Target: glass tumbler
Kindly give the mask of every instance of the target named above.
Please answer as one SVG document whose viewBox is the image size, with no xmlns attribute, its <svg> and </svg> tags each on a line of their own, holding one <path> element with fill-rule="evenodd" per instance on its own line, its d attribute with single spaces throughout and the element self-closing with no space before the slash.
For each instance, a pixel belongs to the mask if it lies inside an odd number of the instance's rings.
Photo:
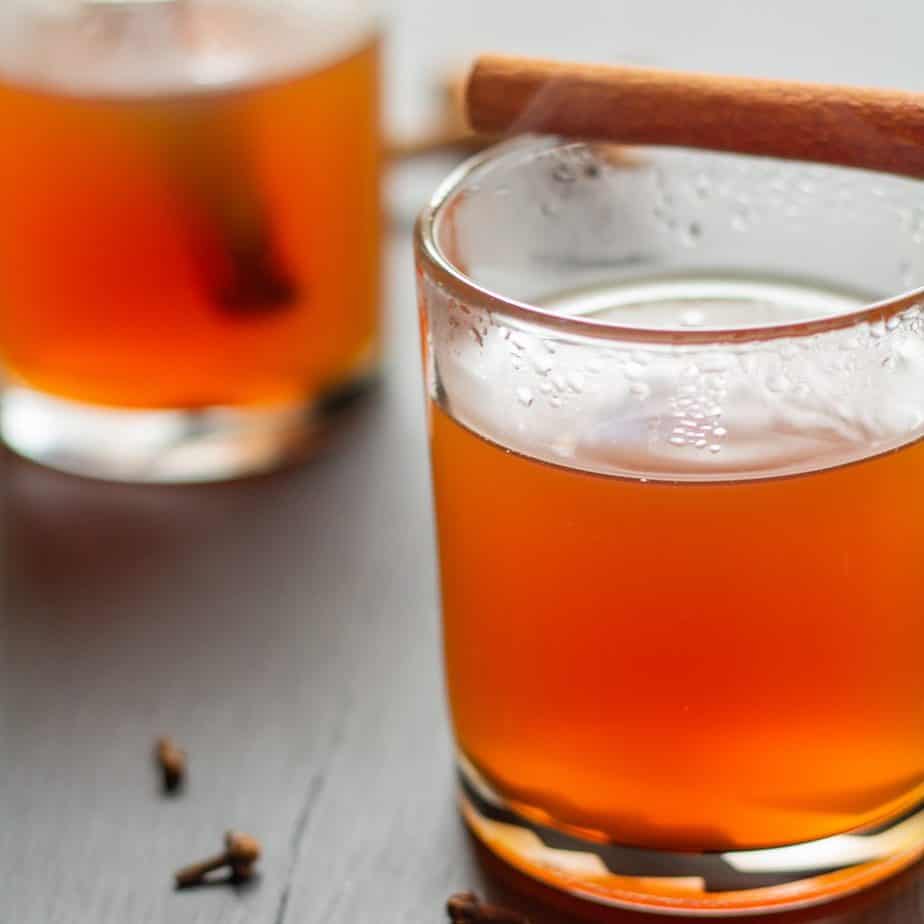
<svg viewBox="0 0 924 924">
<path fill-rule="evenodd" d="M 913 862 L 924 849 L 924 577 L 918 564 L 924 529 L 924 184 L 857 170 L 674 149 L 632 148 L 529 139 L 504 145 L 464 165 L 439 189 L 417 223 L 416 256 L 440 563 L 447 687 L 457 746 L 461 809 L 475 835 L 508 863 L 542 882 L 606 904 L 690 914 L 735 913 L 809 905 L 861 888 Z"/>
<path fill-rule="evenodd" d="M 137 481 L 212 480 L 270 468 L 305 450 L 328 412 L 370 378 L 377 364 L 380 226 L 379 40 L 377 16 L 361 0 L 6 0 L 0 12 L 0 357 L 6 381 L 0 408 L 0 436 L 13 450 L 42 463 L 92 476 Z"/>
</svg>

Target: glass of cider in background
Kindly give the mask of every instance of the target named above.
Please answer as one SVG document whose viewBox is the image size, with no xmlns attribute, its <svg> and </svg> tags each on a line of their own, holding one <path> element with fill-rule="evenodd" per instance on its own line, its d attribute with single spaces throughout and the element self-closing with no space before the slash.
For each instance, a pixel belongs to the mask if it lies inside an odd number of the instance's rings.
<svg viewBox="0 0 924 924">
<path fill-rule="evenodd" d="M 731 913 L 806 905 L 855 890 L 913 862 L 924 849 L 924 577 L 918 564 L 924 520 L 924 187 L 915 181 L 860 171 L 680 150 L 631 149 L 535 140 L 507 145 L 469 163 L 443 185 L 417 225 L 417 259 L 440 561 L 447 685 L 458 750 L 462 812 L 477 836 L 502 858 L 537 879 L 600 902 L 682 913 Z"/>
<path fill-rule="evenodd" d="M 138 480 L 210 480 L 272 467 L 303 449 L 328 410 L 370 378 L 377 363 L 380 227 L 379 53 L 378 22 L 360 0 L 87 0 L 56 3 L 6 0 L 0 13 L 0 201 L 0 352 L 6 377 L 0 428 L 9 447 L 40 462 L 94 476 Z"/>
</svg>

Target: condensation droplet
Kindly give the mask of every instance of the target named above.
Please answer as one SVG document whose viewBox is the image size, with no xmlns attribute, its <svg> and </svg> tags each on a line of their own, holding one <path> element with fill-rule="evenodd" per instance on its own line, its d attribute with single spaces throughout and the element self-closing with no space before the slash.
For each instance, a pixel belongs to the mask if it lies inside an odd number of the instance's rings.
<svg viewBox="0 0 924 924">
<path fill-rule="evenodd" d="M 641 382 L 635 382 L 629 387 L 632 394 L 641 399 L 647 398 L 651 390 L 648 384 Z"/>
<path fill-rule="evenodd" d="M 570 372 L 567 377 L 567 384 L 572 391 L 578 394 L 582 392 L 584 381 L 582 376 L 576 372 Z"/>
<path fill-rule="evenodd" d="M 686 439 L 682 436 L 672 436 L 669 440 L 670 443 L 677 446 L 682 446 L 686 445 Z"/>
<path fill-rule="evenodd" d="M 525 387 L 519 387 L 516 391 L 518 401 L 523 405 L 527 407 L 531 406 L 533 402 L 533 395 L 530 389 Z"/>
<path fill-rule="evenodd" d="M 714 443 L 708 447 L 710 453 L 717 453 L 721 451 L 721 445 Z"/>
<path fill-rule="evenodd" d="M 721 427 L 715 427 L 712 431 L 713 435 L 718 438 L 721 438 L 727 435 L 727 428 Z"/>
<path fill-rule="evenodd" d="M 544 394 L 549 394 L 553 392 L 553 385 L 549 382 L 542 382 L 539 387 L 540 392 Z"/>
<path fill-rule="evenodd" d="M 789 386 L 789 381 L 784 375 L 773 375 L 768 378 L 766 382 L 766 387 L 773 392 L 784 392 Z"/>
</svg>

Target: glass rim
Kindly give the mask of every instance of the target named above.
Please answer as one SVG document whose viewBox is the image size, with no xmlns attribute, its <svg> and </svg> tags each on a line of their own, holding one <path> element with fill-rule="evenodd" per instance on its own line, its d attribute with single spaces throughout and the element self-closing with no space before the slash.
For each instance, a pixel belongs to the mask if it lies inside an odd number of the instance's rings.
<svg viewBox="0 0 924 924">
<path fill-rule="evenodd" d="M 426 268 L 426 272 L 454 297 L 467 304 L 474 302 L 484 308 L 501 312 L 508 317 L 559 332 L 587 338 L 619 341 L 676 344 L 728 343 L 772 340 L 793 337 L 801 337 L 848 328 L 864 322 L 883 321 L 924 301 L 924 285 L 836 314 L 792 322 L 778 322 L 745 327 L 679 328 L 658 328 L 615 324 L 575 315 L 562 315 L 536 305 L 501 294 L 483 286 L 457 267 L 435 240 L 437 225 L 443 211 L 470 179 L 504 161 L 545 151 L 587 148 L 591 142 L 552 136 L 521 136 L 503 141 L 472 156 L 453 169 L 438 186 L 419 214 L 414 229 L 415 252 Z M 772 159 L 694 149 L 696 154 L 739 157 L 743 159 L 767 161 Z M 633 146 L 632 150 L 667 150 L 657 145 Z M 832 170 L 854 173 L 870 172 L 844 167 L 828 166 Z M 778 161 L 784 163 L 810 165 L 802 161 Z"/>
</svg>

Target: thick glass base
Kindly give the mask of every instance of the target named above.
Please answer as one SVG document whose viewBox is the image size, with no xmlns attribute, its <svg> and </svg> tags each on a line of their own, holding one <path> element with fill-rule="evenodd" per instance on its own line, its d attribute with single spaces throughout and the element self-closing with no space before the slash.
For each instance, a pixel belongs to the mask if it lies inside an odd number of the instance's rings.
<svg viewBox="0 0 924 924">
<path fill-rule="evenodd" d="M 915 862 L 924 852 L 924 805 L 873 828 L 782 847 L 718 852 L 672 852 L 585 841 L 529 820 L 512 810 L 464 758 L 460 763 L 460 798 L 462 815 L 473 832 L 490 850 L 525 875 L 574 895 L 606 905 L 678 915 L 731 916 L 789 910 L 832 900 L 869 886 Z"/>
<path fill-rule="evenodd" d="M 13 452 L 46 466 L 82 476 L 106 480 L 143 483 L 173 483 L 219 481 L 264 472 L 309 454 L 329 417 L 370 382 L 366 380 L 309 403 L 272 407 L 223 407 L 180 410 L 142 410 L 102 407 L 59 399 L 14 383 L 4 389 L 0 401 L 0 438 Z"/>
</svg>

